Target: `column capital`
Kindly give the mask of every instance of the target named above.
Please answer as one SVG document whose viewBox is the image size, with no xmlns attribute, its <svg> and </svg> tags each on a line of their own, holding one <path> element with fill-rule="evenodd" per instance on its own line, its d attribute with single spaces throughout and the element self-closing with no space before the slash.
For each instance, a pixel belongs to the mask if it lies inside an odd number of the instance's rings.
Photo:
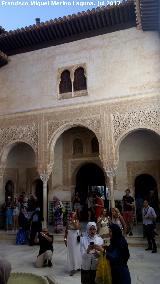
<svg viewBox="0 0 160 284">
<path fill-rule="evenodd" d="M 114 178 L 116 176 L 116 172 L 117 168 L 109 168 L 105 169 L 105 172 L 108 178 Z"/>
<path fill-rule="evenodd" d="M 112 178 L 116 176 L 117 168 L 118 167 L 111 166 L 109 167 L 105 167 L 104 170 L 107 176 L 107 177 L 111 178 L 112 176 Z"/>
<path fill-rule="evenodd" d="M 53 169 L 53 164 L 49 163 L 51 164 L 45 165 L 39 164 L 38 168 L 39 176 L 40 174 L 40 179 L 43 181 L 48 181 L 51 173 Z"/>
<path fill-rule="evenodd" d="M 117 160 L 111 159 L 107 158 L 109 159 L 104 159 L 102 162 L 104 171 L 107 176 L 108 177 L 110 178 L 116 176 L 117 166 L 118 165 Z"/>
<path fill-rule="evenodd" d="M 50 173 L 49 173 L 45 171 L 41 173 L 40 174 L 40 178 L 43 182 L 47 182 L 49 179 Z"/>
</svg>

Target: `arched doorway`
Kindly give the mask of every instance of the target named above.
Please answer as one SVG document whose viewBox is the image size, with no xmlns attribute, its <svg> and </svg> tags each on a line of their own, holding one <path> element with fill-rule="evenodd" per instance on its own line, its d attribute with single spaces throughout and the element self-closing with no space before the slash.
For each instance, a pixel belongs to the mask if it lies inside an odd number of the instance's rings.
<svg viewBox="0 0 160 284">
<path fill-rule="evenodd" d="M 143 198 L 144 199 L 149 197 L 150 191 L 154 191 L 155 194 L 157 194 L 157 184 L 155 180 L 151 175 L 147 174 L 142 174 L 138 176 L 137 176 L 135 180 L 135 197 L 136 199 L 138 195 L 139 196 Z"/>
<path fill-rule="evenodd" d="M 155 180 L 151 175 L 147 174 L 142 174 L 138 176 L 137 176 L 135 180 L 135 196 L 136 204 L 137 220 L 140 221 L 142 220 L 141 215 L 142 208 L 143 204 L 143 202 L 146 198 L 149 202 L 150 206 L 154 208 L 157 214 L 158 212 L 158 199 L 157 184 Z"/>
<path fill-rule="evenodd" d="M 15 188 L 13 194 L 18 196 L 20 196 L 24 191 L 27 196 L 31 190 L 31 183 L 30 181 L 33 174 L 34 177 L 37 171 L 36 166 L 36 157 L 35 153 L 33 149 L 29 144 L 22 142 L 16 142 L 6 147 L 7 149 L 3 152 L 7 152 L 6 160 L 5 162 L 6 164 L 4 176 L 4 180 L 10 180 L 14 180 L 14 186 L 13 186 L 13 182 L 11 181 L 9 187 Z"/>
<path fill-rule="evenodd" d="M 131 189 L 135 182 L 135 177 L 142 173 L 142 169 L 147 173 L 153 176 L 159 176 L 159 171 L 160 149 L 160 136 L 154 132 L 150 130 L 146 129 L 137 129 L 128 133 L 123 139 L 120 144 L 119 149 L 119 161 L 116 173 L 116 183 L 118 184 L 117 193 L 115 190 L 115 197 L 118 192 L 123 192 L 127 184 Z M 159 184 L 159 181 L 156 182 Z"/>
<path fill-rule="evenodd" d="M 89 163 L 84 165 L 78 170 L 76 177 L 76 185 L 75 192 L 78 192 L 79 194 L 82 206 L 83 206 L 82 219 L 86 220 L 87 218 L 87 209 L 86 202 L 87 196 L 89 192 L 94 192 L 98 190 L 99 191 L 106 196 L 105 178 L 103 170 L 97 165 L 93 163 Z"/>
<path fill-rule="evenodd" d="M 6 183 L 5 188 L 5 201 L 9 200 L 8 199 L 9 196 L 11 199 L 11 201 L 13 201 L 14 195 L 14 183 L 10 180 L 9 179 Z"/>
</svg>

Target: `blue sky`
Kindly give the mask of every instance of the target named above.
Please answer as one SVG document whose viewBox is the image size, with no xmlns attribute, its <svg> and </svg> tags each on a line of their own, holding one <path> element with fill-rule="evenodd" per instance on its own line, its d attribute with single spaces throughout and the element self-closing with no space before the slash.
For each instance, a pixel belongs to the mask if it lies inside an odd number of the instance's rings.
<svg viewBox="0 0 160 284">
<path fill-rule="evenodd" d="M 8 31 L 13 30 L 27 26 L 35 24 L 35 18 L 40 18 L 42 22 L 64 16 L 69 15 L 83 11 L 90 10 L 93 8 L 97 8 L 98 6 L 102 6 L 110 4 L 119 4 L 121 1 L 116 1 L 106 0 L 102 1 L 94 0 L 89 1 L 83 0 L 77 0 L 73 1 L 73 0 L 60 1 L 48 0 L 50 1 L 44 0 L 35 1 L 33 0 L 0 0 L 0 25 Z M 37 5 L 44 3 L 44 5 L 39 6 Z M 26 5 L 22 5 L 25 1 Z M 14 3 L 16 5 L 13 5 L 13 1 Z M 12 1 L 12 5 L 10 4 Z"/>
</svg>

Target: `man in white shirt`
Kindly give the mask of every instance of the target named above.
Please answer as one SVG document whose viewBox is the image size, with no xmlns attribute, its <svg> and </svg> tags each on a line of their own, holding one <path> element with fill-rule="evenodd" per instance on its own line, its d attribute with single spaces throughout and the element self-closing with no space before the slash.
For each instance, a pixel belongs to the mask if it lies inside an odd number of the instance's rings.
<svg viewBox="0 0 160 284">
<path fill-rule="evenodd" d="M 154 226 L 154 222 L 155 222 L 157 216 L 156 215 L 155 211 L 151 206 L 150 208 L 149 204 L 147 200 L 144 200 L 142 215 L 143 213 L 143 222 L 144 228 L 148 243 L 148 248 L 145 250 L 152 250 L 152 253 L 156 253 L 157 252 L 157 248 L 155 240 Z"/>
</svg>

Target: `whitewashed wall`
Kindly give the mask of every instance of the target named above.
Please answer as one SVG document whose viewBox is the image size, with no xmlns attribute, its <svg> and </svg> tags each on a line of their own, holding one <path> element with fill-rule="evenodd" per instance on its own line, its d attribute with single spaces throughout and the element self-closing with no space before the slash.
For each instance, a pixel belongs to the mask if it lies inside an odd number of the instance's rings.
<svg viewBox="0 0 160 284">
<path fill-rule="evenodd" d="M 3 114 L 52 107 L 91 102 L 126 96 L 134 96 L 138 94 L 157 94 L 160 90 L 160 39 L 158 33 L 154 32 L 143 32 L 134 28 L 128 29 L 77 41 L 26 53 L 16 55 L 10 57 L 9 64 L 0 69 L 0 114 Z M 82 63 L 86 63 L 87 69 L 88 96 L 63 100 L 57 100 L 57 72 L 58 68 Z"/>
</svg>

